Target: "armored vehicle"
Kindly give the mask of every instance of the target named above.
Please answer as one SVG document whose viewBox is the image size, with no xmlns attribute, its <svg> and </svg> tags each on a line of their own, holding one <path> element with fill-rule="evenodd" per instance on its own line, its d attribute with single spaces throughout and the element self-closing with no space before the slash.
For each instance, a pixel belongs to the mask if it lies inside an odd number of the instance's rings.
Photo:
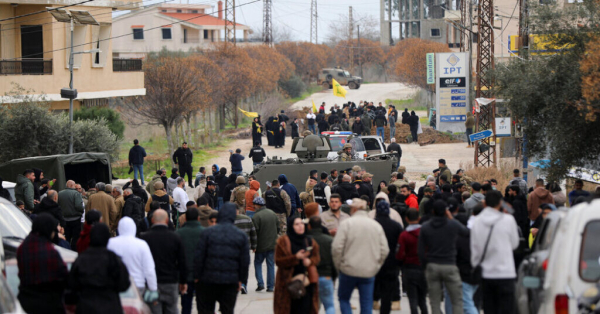
<svg viewBox="0 0 600 314">
<path fill-rule="evenodd" d="M 335 160 L 329 160 L 328 155 L 332 150 L 332 145 L 328 136 L 309 135 L 303 138 L 295 138 L 292 147 L 291 152 L 296 154 L 297 158 L 282 159 L 277 157 L 269 158 L 260 165 L 257 166 L 253 172 L 259 182 L 263 183 L 277 179 L 279 175 L 284 174 L 287 176 L 289 182 L 293 184 L 300 192 L 304 191 L 305 184 L 311 170 L 330 173 L 331 169 L 342 170 L 349 169 L 356 165 L 370 173 L 374 176 L 373 182 L 378 182 L 382 180 L 388 180 L 397 165 L 397 157 L 392 153 L 388 153 L 373 155 L 369 156 L 362 160 L 343 161 Z"/>
<path fill-rule="evenodd" d="M 347 86 L 351 89 L 358 89 L 362 83 L 362 78 L 357 76 L 353 76 L 347 71 L 340 67 L 334 68 L 327 68 L 323 69 L 319 72 L 317 80 L 319 85 L 323 86 L 323 88 L 328 89 L 332 89 L 332 79 L 335 79 L 340 85 Z"/>
</svg>

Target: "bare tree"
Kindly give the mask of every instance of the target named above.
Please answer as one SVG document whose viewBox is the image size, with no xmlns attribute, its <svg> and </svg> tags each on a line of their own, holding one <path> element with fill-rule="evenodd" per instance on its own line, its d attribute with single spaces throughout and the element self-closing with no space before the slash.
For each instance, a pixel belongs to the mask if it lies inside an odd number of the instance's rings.
<svg viewBox="0 0 600 314">
<path fill-rule="evenodd" d="M 289 41 L 295 41 L 297 38 L 297 36 L 294 36 L 289 27 L 284 25 L 280 23 L 274 23 L 272 31 L 273 38 L 273 42 L 277 43 Z M 262 25 L 257 27 L 253 27 L 254 31 L 250 36 L 251 39 L 262 39 Z"/>
<path fill-rule="evenodd" d="M 379 27 L 379 20 L 372 15 L 356 13 L 356 11 L 353 12 L 354 28 L 354 39 L 357 39 L 357 25 L 360 25 L 360 38 L 373 41 L 378 41 L 380 36 Z M 325 43 L 330 46 L 335 46 L 340 41 L 350 39 L 349 28 L 349 19 L 347 14 L 339 14 L 337 19 L 330 22 L 328 28 L 329 31 L 326 37 Z"/>
</svg>

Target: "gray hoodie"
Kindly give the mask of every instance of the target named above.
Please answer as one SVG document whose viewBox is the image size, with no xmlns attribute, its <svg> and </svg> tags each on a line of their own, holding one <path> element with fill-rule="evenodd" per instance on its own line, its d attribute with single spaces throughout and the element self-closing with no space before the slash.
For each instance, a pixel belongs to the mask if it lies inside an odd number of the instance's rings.
<svg viewBox="0 0 600 314">
<path fill-rule="evenodd" d="M 464 202 L 464 207 L 466 211 L 468 216 L 471 216 L 476 205 L 480 203 L 485 199 L 484 195 L 478 192 L 476 193 L 475 193 L 468 199 Z"/>
</svg>

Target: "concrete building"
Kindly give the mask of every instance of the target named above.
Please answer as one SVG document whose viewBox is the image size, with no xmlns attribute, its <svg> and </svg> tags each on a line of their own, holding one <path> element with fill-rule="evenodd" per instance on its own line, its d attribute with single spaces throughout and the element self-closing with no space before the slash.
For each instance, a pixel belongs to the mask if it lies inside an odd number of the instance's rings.
<svg viewBox="0 0 600 314">
<path fill-rule="evenodd" d="M 20 98 L 5 95 L 13 90 L 16 83 L 26 90 L 32 90 L 34 95 L 44 94 L 51 103 L 51 108 L 57 110 L 66 110 L 69 106 L 68 100 L 60 97 L 60 89 L 69 86 L 69 70 L 68 63 L 71 43 L 69 23 L 58 22 L 46 11 L 46 7 L 60 7 L 77 4 L 64 9 L 89 11 L 100 25 L 86 25 L 74 24 L 74 52 L 100 49 L 100 53 L 79 54 L 74 57 L 74 88 L 78 90 L 78 97 L 74 102 L 74 108 L 85 106 L 100 106 L 107 105 L 110 98 L 145 95 L 144 76 L 142 69 L 142 60 L 123 59 L 113 60 L 112 55 L 113 35 L 112 14 L 113 10 L 129 10 L 136 9 L 142 4 L 141 0 L 100 0 L 83 3 L 79 0 L 0 0 L 0 104 L 18 103 Z"/>
<path fill-rule="evenodd" d="M 116 38 L 114 42 L 113 57 L 124 58 L 135 58 L 144 57 L 147 53 L 160 51 L 164 47 L 173 51 L 188 51 L 192 49 L 203 49 L 210 48 L 213 43 L 224 41 L 225 20 L 223 18 L 223 3 L 219 0 L 217 17 L 211 16 L 211 5 L 161 3 L 140 10 L 119 16 L 114 19 L 114 31 Z M 238 43 L 250 42 L 248 36 L 251 32 L 250 27 L 240 24 L 236 24 L 236 34 L 242 33 L 244 37 L 236 38 Z"/>
</svg>

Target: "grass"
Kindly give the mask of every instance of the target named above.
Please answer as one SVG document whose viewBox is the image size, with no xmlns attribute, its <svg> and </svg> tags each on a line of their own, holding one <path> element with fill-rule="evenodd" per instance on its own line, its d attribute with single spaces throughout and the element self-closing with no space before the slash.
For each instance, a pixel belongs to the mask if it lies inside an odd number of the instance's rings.
<svg viewBox="0 0 600 314">
<path fill-rule="evenodd" d="M 398 109 L 396 110 L 400 110 L 404 108 L 408 108 L 409 110 L 420 111 L 427 111 L 429 110 L 427 106 L 420 106 L 415 104 L 415 100 L 411 98 L 407 99 L 399 100 L 386 99 L 385 102 L 388 105 L 393 105 Z"/>
<path fill-rule="evenodd" d="M 312 84 L 308 86 L 306 91 L 301 94 L 300 96 L 292 98 L 288 100 L 288 103 L 294 103 L 305 99 L 314 93 L 321 91 L 323 88 L 324 87 L 314 84 Z"/>
<path fill-rule="evenodd" d="M 146 183 L 155 174 L 158 169 L 163 168 L 167 169 L 168 176 L 170 175 L 171 163 L 167 156 L 168 148 L 166 138 L 159 138 L 146 141 L 141 141 L 140 145 L 145 148 L 148 156 L 161 156 L 165 159 L 154 161 L 150 160 L 146 160 L 144 164 L 144 175 Z M 194 156 L 192 166 L 194 176 L 200 166 L 211 167 L 206 163 L 211 159 L 217 157 L 217 153 L 211 151 L 227 148 L 232 140 L 225 138 L 217 143 L 207 144 L 193 151 Z M 133 172 L 129 174 L 129 166 L 119 166 L 114 164 L 112 169 L 115 176 L 121 179 L 133 179 Z M 122 143 L 119 156 L 121 161 L 127 160 L 129 151 L 131 147 L 131 143 Z"/>
</svg>

